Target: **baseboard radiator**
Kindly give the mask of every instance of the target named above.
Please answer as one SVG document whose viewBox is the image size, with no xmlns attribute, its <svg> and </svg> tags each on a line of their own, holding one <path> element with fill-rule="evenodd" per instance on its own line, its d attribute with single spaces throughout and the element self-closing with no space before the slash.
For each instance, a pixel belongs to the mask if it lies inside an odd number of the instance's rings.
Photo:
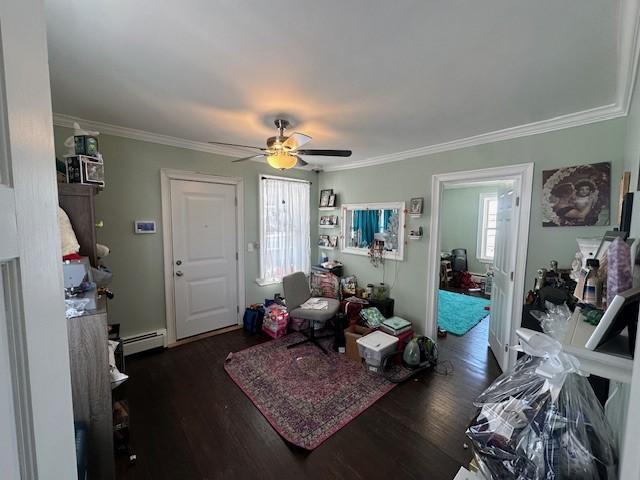
<svg viewBox="0 0 640 480">
<path fill-rule="evenodd" d="M 167 346 L 167 334 L 166 329 L 160 329 L 136 335 L 124 337 L 122 339 L 124 352 L 125 356 L 137 353 L 144 351 Z"/>
</svg>

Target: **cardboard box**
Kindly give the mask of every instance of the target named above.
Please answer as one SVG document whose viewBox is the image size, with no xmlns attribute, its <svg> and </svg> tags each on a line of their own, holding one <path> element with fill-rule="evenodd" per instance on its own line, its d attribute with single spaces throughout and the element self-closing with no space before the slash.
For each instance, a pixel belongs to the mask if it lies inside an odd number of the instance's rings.
<svg viewBox="0 0 640 480">
<path fill-rule="evenodd" d="M 344 330 L 345 337 L 346 341 L 346 355 L 350 358 L 357 362 L 361 362 L 361 358 L 356 341 L 361 337 L 370 333 L 373 331 L 371 328 L 364 327 L 359 325 L 351 325 Z"/>
</svg>

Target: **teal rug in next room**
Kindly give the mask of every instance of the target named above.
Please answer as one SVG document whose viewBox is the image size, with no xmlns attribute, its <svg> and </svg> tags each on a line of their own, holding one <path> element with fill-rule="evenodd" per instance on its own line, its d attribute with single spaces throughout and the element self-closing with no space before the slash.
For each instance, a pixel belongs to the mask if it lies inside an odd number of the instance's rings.
<svg viewBox="0 0 640 480">
<path fill-rule="evenodd" d="M 462 336 L 475 326 L 490 313 L 485 307 L 490 305 L 491 301 L 481 298 L 447 291 L 439 290 L 438 320 L 438 324 L 441 329 L 456 335 Z"/>
</svg>

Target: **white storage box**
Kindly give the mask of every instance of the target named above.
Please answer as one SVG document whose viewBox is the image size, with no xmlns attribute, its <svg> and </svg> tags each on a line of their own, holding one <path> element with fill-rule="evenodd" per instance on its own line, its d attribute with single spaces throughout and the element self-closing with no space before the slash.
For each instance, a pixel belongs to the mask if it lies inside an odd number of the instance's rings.
<svg viewBox="0 0 640 480">
<path fill-rule="evenodd" d="M 357 339 L 358 349 L 361 357 L 365 359 L 369 369 L 373 371 L 378 371 L 383 357 L 388 354 L 392 353 L 397 349 L 398 338 L 381 331 L 376 331 Z"/>
</svg>

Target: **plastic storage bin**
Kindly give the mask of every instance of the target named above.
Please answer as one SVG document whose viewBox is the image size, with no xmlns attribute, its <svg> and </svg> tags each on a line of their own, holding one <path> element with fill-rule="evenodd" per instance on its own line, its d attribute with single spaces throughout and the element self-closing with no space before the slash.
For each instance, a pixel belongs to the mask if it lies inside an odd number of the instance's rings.
<svg viewBox="0 0 640 480">
<path fill-rule="evenodd" d="M 367 335 L 357 339 L 358 349 L 361 357 L 365 359 L 368 369 L 372 371 L 379 371 L 382 359 L 386 355 L 395 352 L 399 338 L 380 331 L 376 331 Z"/>
</svg>

